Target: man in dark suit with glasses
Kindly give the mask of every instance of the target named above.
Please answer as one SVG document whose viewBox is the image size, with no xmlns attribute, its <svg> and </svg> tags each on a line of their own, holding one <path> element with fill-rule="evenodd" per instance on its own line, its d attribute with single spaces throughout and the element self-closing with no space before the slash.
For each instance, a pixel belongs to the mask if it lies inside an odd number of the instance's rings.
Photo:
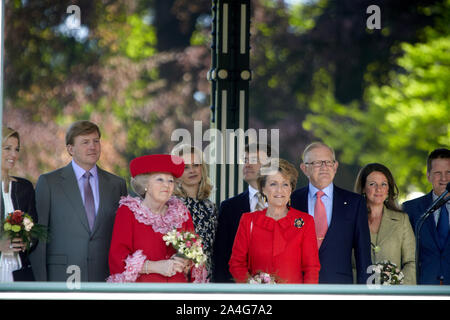
<svg viewBox="0 0 450 320">
<path fill-rule="evenodd" d="M 307 212 L 314 217 L 319 251 L 319 258 L 321 266 L 319 277 L 319 283 L 338 284 L 353 284 L 352 267 L 352 251 L 354 251 L 356 261 L 357 279 L 358 284 L 365 284 L 369 275 L 366 269 L 371 265 L 370 246 L 370 233 L 368 225 L 366 202 L 363 197 L 355 193 L 337 187 L 333 182 L 338 166 L 333 149 L 321 142 L 316 142 L 307 146 L 303 154 L 303 161 L 299 167 L 309 180 L 308 186 L 294 191 L 291 196 L 292 206 L 300 211 Z"/>
</svg>

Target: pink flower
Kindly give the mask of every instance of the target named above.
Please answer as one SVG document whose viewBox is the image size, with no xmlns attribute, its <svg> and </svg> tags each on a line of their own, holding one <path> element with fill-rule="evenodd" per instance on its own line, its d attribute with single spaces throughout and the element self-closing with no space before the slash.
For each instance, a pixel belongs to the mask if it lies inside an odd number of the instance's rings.
<svg viewBox="0 0 450 320">
<path fill-rule="evenodd" d="M 191 241 L 187 241 L 186 243 L 186 247 L 189 248 L 193 245 L 192 244 Z"/>
</svg>

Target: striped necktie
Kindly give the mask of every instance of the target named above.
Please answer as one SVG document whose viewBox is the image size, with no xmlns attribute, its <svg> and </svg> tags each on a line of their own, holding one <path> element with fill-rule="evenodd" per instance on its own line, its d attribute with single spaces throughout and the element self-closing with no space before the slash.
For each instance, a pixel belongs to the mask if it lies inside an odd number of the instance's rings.
<svg viewBox="0 0 450 320">
<path fill-rule="evenodd" d="M 262 194 L 259 192 L 258 191 L 255 195 L 257 196 L 258 200 L 258 201 L 255 207 L 255 211 L 260 211 L 265 209 L 264 199 Z"/>
</svg>

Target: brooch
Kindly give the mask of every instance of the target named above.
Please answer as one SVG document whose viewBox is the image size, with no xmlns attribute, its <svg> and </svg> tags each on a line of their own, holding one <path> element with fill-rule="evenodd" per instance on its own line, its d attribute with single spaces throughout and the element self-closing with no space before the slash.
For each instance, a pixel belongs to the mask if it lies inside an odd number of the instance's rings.
<svg viewBox="0 0 450 320">
<path fill-rule="evenodd" d="M 374 253 L 378 253 L 381 249 L 381 247 L 377 245 L 375 246 L 372 242 L 371 245 L 373 247 L 372 249 Z"/>
<path fill-rule="evenodd" d="M 301 218 L 297 218 L 296 220 L 295 218 L 294 225 L 297 228 L 302 228 L 304 224 L 304 220 Z"/>
</svg>

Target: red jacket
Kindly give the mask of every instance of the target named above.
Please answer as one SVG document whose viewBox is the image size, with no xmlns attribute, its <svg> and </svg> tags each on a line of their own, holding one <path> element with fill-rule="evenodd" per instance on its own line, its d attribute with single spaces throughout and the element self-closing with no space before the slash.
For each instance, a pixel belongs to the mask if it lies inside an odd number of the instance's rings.
<svg viewBox="0 0 450 320">
<path fill-rule="evenodd" d="M 242 216 L 234 242 L 232 253 L 229 263 L 231 273 L 237 282 L 246 282 L 249 276 L 261 272 L 268 273 L 276 277 L 276 283 L 318 283 L 318 278 L 320 267 L 314 221 L 312 217 L 306 213 L 291 208 L 288 212 L 287 216 L 277 221 L 266 216 L 267 209 L 250 213 L 246 213 Z"/>
<path fill-rule="evenodd" d="M 178 273 L 171 277 L 166 277 L 160 274 L 153 273 L 149 274 L 139 274 L 145 260 L 157 261 L 169 259 L 172 255 L 176 253 L 172 246 L 167 246 L 165 242 L 162 238 L 164 234 L 159 232 L 154 231 L 153 226 L 141 222 L 137 220 L 136 215 L 127 205 L 121 205 L 117 211 L 109 254 L 109 265 L 111 276 L 107 281 L 112 282 L 187 282 L 186 276 L 182 273 Z M 177 230 L 189 231 L 194 232 L 194 225 L 188 212 L 187 218 Z"/>
</svg>

